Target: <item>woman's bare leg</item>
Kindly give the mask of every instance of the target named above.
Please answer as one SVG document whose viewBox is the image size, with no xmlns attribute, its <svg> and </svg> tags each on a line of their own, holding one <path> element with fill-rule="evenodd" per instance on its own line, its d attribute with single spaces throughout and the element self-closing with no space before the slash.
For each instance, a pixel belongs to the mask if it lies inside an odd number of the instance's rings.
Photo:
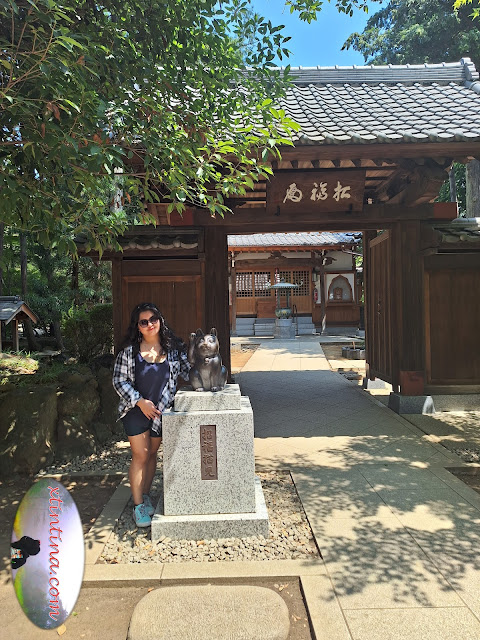
<svg viewBox="0 0 480 640">
<path fill-rule="evenodd" d="M 129 477 L 132 494 L 135 506 L 143 502 L 143 490 L 147 474 L 147 467 L 150 455 L 150 434 L 148 430 L 143 433 L 133 436 L 128 436 L 132 452 L 132 459 L 129 470 Z"/>
<path fill-rule="evenodd" d="M 161 437 L 150 437 L 149 442 L 149 457 L 146 465 L 146 469 L 144 478 L 143 491 L 144 494 L 148 494 L 150 490 L 156 470 L 157 464 L 157 457 L 158 449 L 161 443 L 162 439 Z"/>
</svg>

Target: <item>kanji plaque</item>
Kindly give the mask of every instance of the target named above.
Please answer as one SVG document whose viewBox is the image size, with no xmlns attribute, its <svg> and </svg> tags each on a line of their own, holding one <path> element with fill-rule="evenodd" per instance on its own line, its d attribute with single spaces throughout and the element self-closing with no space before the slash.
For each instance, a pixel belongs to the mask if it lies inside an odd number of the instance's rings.
<svg viewBox="0 0 480 640">
<path fill-rule="evenodd" d="M 363 207 L 363 201 L 365 181 L 365 170 L 347 169 L 343 170 L 284 170 L 277 171 L 267 183 L 267 212 L 278 215 L 284 213 L 299 213 L 347 211 L 361 211 Z"/>
<path fill-rule="evenodd" d="M 217 462 L 216 425 L 201 425 L 200 428 L 201 464 L 201 480 L 214 480 L 218 479 Z"/>
</svg>

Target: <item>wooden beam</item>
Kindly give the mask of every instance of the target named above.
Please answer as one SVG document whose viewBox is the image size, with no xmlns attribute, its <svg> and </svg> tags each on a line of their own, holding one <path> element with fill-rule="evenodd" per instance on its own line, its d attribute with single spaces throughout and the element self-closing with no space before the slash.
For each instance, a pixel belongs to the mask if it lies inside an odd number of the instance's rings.
<svg viewBox="0 0 480 640">
<path fill-rule="evenodd" d="M 294 231 L 337 230 L 379 229 L 385 228 L 401 220 L 433 220 L 438 219 L 438 212 L 443 211 L 442 217 L 446 219 L 455 219 L 457 209 L 455 203 L 426 203 L 413 207 L 387 205 L 364 205 L 363 210 L 356 212 L 330 212 L 318 213 L 313 202 L 313 208 L 306 204 L 305 208 L 300 212 L 282 214 L 278 216 L 267 212 L 263 208 L 253 209 L 235 208 L 232 214 L 226 214 L 225 218 L 212 218 L 204 211 L 195 211 L 194 216 L 195 226 L 205 226 L 205 228 L 220 227 L 227 233 L 252 232 Z M 438 204 L 444 205 L 440 208 L 436 208 Z"/>
<path fill-rule="evenodd" d="M 282 160 L 297 159 L 330 159 L 359 158 L 380 159 L 384 161 L 389 158 L 404 158 L 427 157 L 431 158 L 445 156 L 457 157 L 464 156 L 472 156 L 476 157 L 480 155 L 480 142 L 445 142 L 403 143 L 366 144 L 360 145 L 349 144 L 341 145 L 300 145 L 294 148 L 288 147 L 281 148 Z"/>
</svg>

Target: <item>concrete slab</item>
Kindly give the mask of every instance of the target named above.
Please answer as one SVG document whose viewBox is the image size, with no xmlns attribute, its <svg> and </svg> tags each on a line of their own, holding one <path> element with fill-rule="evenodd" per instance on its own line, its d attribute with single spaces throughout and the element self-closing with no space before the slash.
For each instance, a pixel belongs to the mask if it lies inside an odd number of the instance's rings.
<svg viewBox="0 0 480 640">
<path fill-rule="evenodd" d="M 181 579 L 226 579 L 270 577 L 274 578 L 304 576 L 319 576 L 327 574 L 323 560 L 306 558 L 302 560 L 243 561 L 204 563 L 191 562 L 187 563 L 169 563 L 165 565 L 162 574 L 162 581 L 177 581 Z"/>
<path fill-rule="evenodd" d="M 345 616 L 354 640 L 396 640 L 400 638 L 411 640 L 477 640 L 480 636 L 480 623 L 466 607 L 457 608 L 433 608 L 393 610 L 389 609 L 362 611 L 345 611 Z"/>
<path fill-rule="evenodd" d="M 344 615 L 334 591 L 333 586 L 328 576 L 301 576 L 301 583 L 304 596 L 308 604 L 308 610 L 311 622 L 315 635 L 316 640 L 353 640 L 346 623 Z"/>
<path fill-rule="evenodd" d="M 147 594 L 136 606 L 132 616 L 128 633 L 128 640 L 215 640 L 286 640 L 289 633 L 290 625 L 288 608 L 281 596 L 270 589 L 263 587 L 203 585 L 205 586 L 170 586 L 157 589 Z"/>
</svg>

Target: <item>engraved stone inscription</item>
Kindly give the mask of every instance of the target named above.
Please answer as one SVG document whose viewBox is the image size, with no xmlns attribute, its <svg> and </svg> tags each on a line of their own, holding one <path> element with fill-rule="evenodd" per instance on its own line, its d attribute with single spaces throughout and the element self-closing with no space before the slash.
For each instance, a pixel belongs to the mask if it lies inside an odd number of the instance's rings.
<svg viewBox="0 0 480 640">
<path fill-rule="evenodd" d="M 216 429 L 216 425 L 201 425 L 200 428 L 201 464 L 201 480 L 214 480 L 218 479 L 217 462 Z"/>
</svg>

